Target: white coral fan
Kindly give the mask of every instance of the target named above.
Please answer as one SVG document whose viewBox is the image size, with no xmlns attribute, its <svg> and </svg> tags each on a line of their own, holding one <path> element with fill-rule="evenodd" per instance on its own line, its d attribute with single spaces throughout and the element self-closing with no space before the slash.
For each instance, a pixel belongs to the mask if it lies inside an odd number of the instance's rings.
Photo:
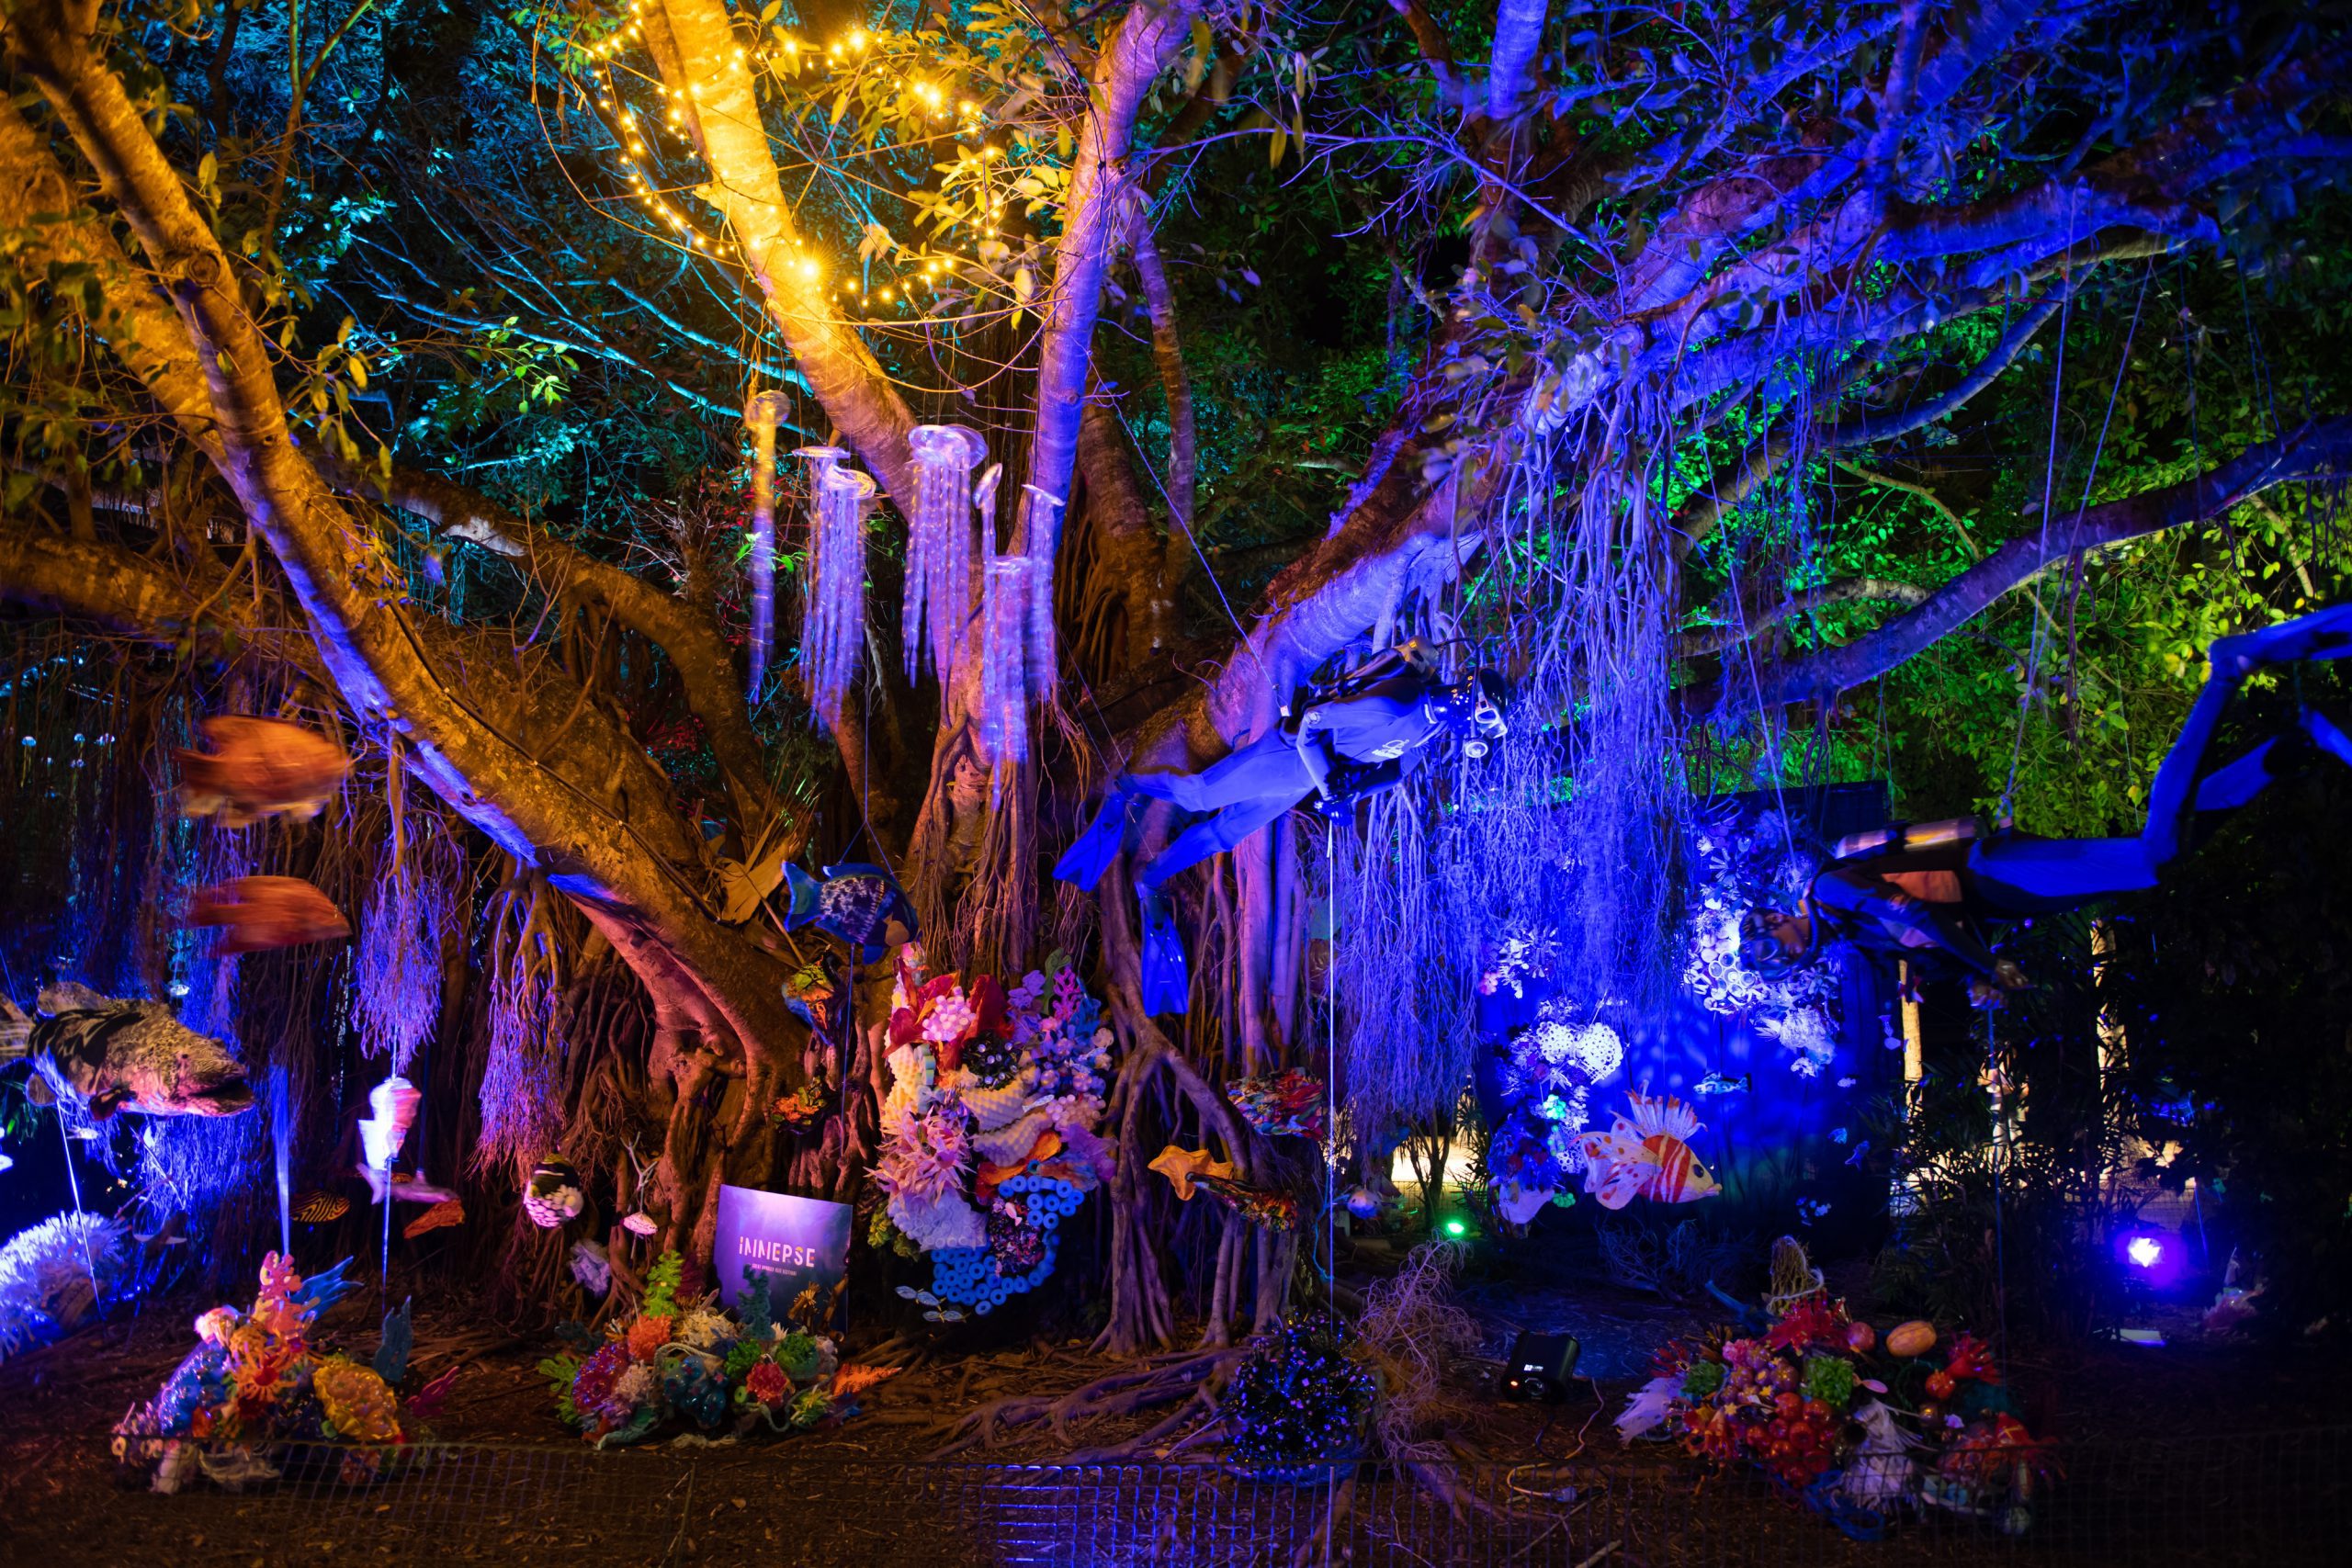
<svg viewBox="0 0 2352 1568">
<path fill-rule="evenodd" d="M 988 1244 L 985 1218 L 958 1193 L 951 1191 L 929 1198 L 895 1194 L 888 1201 L 887 1212 L 893 1225 L 924 1249 L 982 1247 Z"/>
<path fill-rule="evenodd" d="M 1623 1059 L 1623 1045 L 1615 1029 L 1597 1021 L 1578 1027 L 1555 1015 L 1553 1008 L 1547 1005 L 1528 1043 L 1550 1066 L 1574 1069 L 1587 1084 L 1600 1084 L 1617 1072 Z"/>
<path fill-rule="evenodd" d="M 654 1403 L 660 1393 L 659 1376 L 654 1364 L 650 1362 L 634 1362 L 616 1377 L 606 1406 L 631 1411 Z"/>
<path fill-rule="evenodd" d="M 1775 1038 L 1792 1055 L 1791 1068 L 1804 1077 L 1816 1077 L 1831 1065 L 1835 1055 L 1836 1042 L 1834 1026 L 1822 1010 L 1812 1007 L 1795 1009 L 1776 1021 L 1767 1021 L 1759 1026 L 1762 1032 Z"/>
<path fill-rule="evenodd" d="M 732 1338 L 737 1331 L 732 1320 L 723 1312 L 707 1303 L 687 1309 L 673 1325 L 672 1338 L 699 1351 L 713 1352 L 720 1343 Z"/>
<path fill-rule="evenodd" d="M 103 1215 L 62 1213 L 24 1230 L 0 1248 L 0 1359 L 71 1330 L 103 1299 L 110 1299 L 121 1289 L 131 1264 L 126 1226 Z"/>
</svg>

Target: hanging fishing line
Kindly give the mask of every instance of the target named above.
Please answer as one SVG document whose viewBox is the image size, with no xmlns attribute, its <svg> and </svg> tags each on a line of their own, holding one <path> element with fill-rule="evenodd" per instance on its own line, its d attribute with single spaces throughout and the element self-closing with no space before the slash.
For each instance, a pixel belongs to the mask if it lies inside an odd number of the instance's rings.
<svg viewBox="0 0 2352 1568">
<path fill-rule="evenodd" d="M 2046 558 L 2052 506 L 2054 497 L 2054 474 L 2073 293 L 2071 275 L 2063 276 L 2060 287 L 2065 291 L 2062 299 L 2047 444 L 2039 545 L 2039 554 Z M 2009 765 L 1997 818 L 2004 823 L 2011 819 L 2026 728 L 2038 679 L 2042 640 L 2042 622 L 2039 617 L 2031 623 Z M 2066 253 L 2072 254 L 2075 232 L 2075 197 L 2070 192 Z"/>
<path fill-rule="evenodd" d="M 1274 690 L 1272 678 L 1259 656 L 1253 640 L 1247 633 L 1233 608 L 1189 521 L 1179 516 L 1156 470 L 1145 463 L 1144 467 L 1159 494 L 1172 523 L 1182 531 L 1214 591 L 1240 647 L 1247 651 L 1279 704 L 1286 700 L 1286 694 Z M 1135 449 L 1142 450 L 1133 430 L 1116 402 L 1109 405 Z"/>
</svg>

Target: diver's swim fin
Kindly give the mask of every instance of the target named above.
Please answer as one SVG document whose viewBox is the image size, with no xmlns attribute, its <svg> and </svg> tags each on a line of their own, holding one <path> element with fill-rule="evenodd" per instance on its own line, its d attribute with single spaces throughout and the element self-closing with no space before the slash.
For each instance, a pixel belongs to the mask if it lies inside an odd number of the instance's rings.
<svg viewBox="0 0 2352 1568">
<path fill-rule="evenodd" d="M 2272 754 L 2280 738 L 2275 737 L 2265 740 L 2243 757 L 2216 770 L 2199 781 L 2192 806 L 2198 811 L 2233 810 L 2249 803 L 2272 779 Z"/>
<path fill-rule="evenodd" d="M 2304 709 L 2300 716 L 2301 728 L 2319 748 L 2342 761 L 2352 765 L 2352 741 L 2338 726 L 2315 710 Z"/>
<path fill-rule="evenodd" d="M 1090 889 L 1099 883 L 1121 848 L 1135 795 L 1122 782 L 1116 783 L 1091 824 L 1055 864 L 1053 874 L 1058 880 Z"/>
<path fill-rule="evenodd" d="M 1140 956 L 1140 977 L 1143 1007 L 1148 1014 L 1185 1013 L 1190 992 L 1187 963 L 1182 939 L 1166 899 L 1156 891 L 1138 890 L 1143 926 Z"/>
</svg>

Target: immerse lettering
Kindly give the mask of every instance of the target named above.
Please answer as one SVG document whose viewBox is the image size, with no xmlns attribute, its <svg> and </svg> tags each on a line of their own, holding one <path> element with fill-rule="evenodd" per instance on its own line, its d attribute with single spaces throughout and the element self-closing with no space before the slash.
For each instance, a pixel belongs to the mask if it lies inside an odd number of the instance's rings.
<svg viewBox="0 0 2352 1568">
<path fill-rule="evenodd" d="M 817 1261 L 816 1249 L 811 1247 L 764 1240 L 750 1236 L 740 1236 L 738 1242 L 738 1257 L 772 1269 L 814 1267 Z"/>
</svg>

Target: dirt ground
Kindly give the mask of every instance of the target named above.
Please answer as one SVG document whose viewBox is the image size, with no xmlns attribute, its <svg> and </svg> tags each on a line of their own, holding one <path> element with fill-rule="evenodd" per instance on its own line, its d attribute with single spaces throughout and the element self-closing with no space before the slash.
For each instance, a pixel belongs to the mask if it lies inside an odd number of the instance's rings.
<svg viewBox="0 0 2352 1568">
<path fill-rule="evenodd" d="M 0 1559 L 11 1562 L 275 1562 L 273 1551 L 243 1555 L 235 1516 L 140 1497 L 107 1455 L 107 1430 L 133 1403 L 148 1398 L 191 1344 L 189 1322 L 210 1300 L 181 1295 L 153 1300 L 60 1343 L 0 1364 Z M 1713 1314 L 1600 1283 L 1588 1261 L 1566 1258 L 1472 1272 L 1460 1295 L 1486 1331 L 1478 1354 L 1450 1373 L 1464 1418 L 1453 1439 L 1464 1456 L 1655 1470 L 1687 1464 L 1668 1449 L 1621 1450 L 1608 1421 L 1666 1340 L 1703 1328 Z M 2020 1361 L 2011 1369 L 2034 1430 L 2064 1440 L 2094 1442 L 2346 1426 L 2352 1383 L 2342 1355 L 2315 1346 L 2267 1348 L 2176 1333 L 2164 1348 L 2097 1343 L 2063 1360 Z M 925 1345 L 879 1327 L 848 1336 L 847 1358 L 910 1361 L 909 1370 L 869 1394 L 861 1416 L 841 1427 L 740 1450 L 729 1460 L 750 1473 L 802 1475 L 891 1461 L 913 1466 L 936 1450 L 954 1417 L 996 1397 L 1071 1390 L 1115 1368 L 1078 1341 L 1035 1341 L 968 1354 L 953 1336 Z M 527 1452 L 576 1453 L 582 1445 L 556 1420 L 545 1382 L 531 1369 L 554 1342 L 479 1322 L 458 1301 L 419 1294 L 413 1366 L 424 1376 L 461 1369 L 430 1431 L 439 1441 L 516 1445 Z M 1519 1329 L 1570 1331 L 1583 1346 L 1576 1391 L 1567 1404 L 1548 1408 L 1504 1403 L 1492 1394 L 1493 1370 Z M 1016 1429 L 998 1447 L 967 1450 L 964 1460 L 1041 1460 L 1115 1442 L 1147 1429 L 1163 1410 L 1102 1420 L 1059 1437 L 1041 1423 Z M 374 1346 L 376 1304 L 370 1292 L 331 1314 L 325 1337 L 364 1355 Z M 579 1563 L 581 1542 L 517 1537 L 496 1554 L 509 1564 Z M 646 1562 L 676 1556 L 646 1547 Z"/>
</svg>

